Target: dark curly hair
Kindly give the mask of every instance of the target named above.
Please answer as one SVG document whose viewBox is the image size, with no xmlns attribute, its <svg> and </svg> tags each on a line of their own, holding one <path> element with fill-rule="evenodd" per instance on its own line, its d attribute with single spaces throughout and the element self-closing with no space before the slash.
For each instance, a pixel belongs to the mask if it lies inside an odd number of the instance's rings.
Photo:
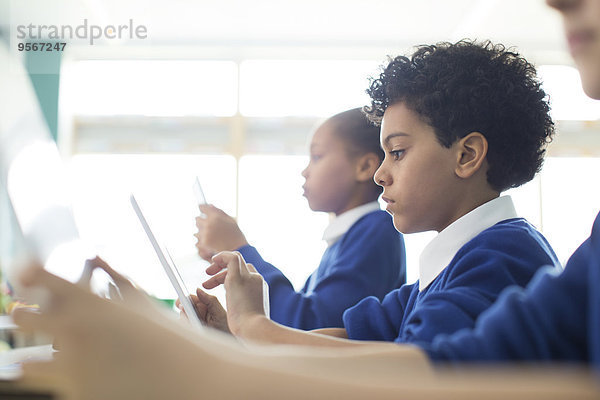
<svg viewBox="0 0 600 400">
<path fill-rule="evenodd" d="M 380 162 L 384 159 L 384 154 L 379 141 L 379 127 L 369 120 L 360 107 L 339 113 L 329 118 L 326 122 L 332 125 L 334 134 L 344 142 L 348 155 L 352 157 L 357 156 L 361 156 L 368 153 L 373 153 L 378 157 Z M 375 199 L 381 194 L 383 188 L 371 180 L 372 191 Z"/>
<path fill-rule="evenodd" d="M 554 124 L 549 114 L 550 109 L 547 97 L 536 75 L 535 67 L 517 53 L 500 45 L 463 40 L 454 44 L 445 42 L 434 45 L 419 46 L 410 58 L 402 56 L 392 59 L 377 79 L 373 79 L 367 92 L 371 98 L 371 105 L 364 107 L 364 111 L 373 122 L 379 124 L 387 107 L 400 101 L 421 117 L 423 121 L 432 126 L 441 145 L 449 147 L 458 140 L 472 132 L 479 132 L 485 136 L 488 142 L 487 160 L 489 165 L 487 176 L 488 183 L 496 190 L 500 191 L 519 186 L 531 180 L 541 168 L 546 147 L 554 133 Z"/>
<path fill-rule="evenodd" d="M 379 137 L 380 128 L 366 117 L 361 108 L 354 108 L 337 114 L 329 118 L 327 122 L 332 124 L 334 133 L 336 135 L 345 142 L 351 155 L 373 153 L 377 155 L 381 162 L 384 157 L 384 153 L 380 146 Z"/>
</svg>

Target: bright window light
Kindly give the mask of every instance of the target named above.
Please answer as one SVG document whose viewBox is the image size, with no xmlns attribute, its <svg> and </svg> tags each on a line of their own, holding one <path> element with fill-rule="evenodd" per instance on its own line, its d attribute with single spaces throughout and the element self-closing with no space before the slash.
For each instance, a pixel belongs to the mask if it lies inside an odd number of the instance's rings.
<svg viewBox="0 0 600 400">
<path fill-rule="evenodd" d="M 198 176 L 208 201 L 217 205 L 230 214 L 235 211 L 235 160 L 230 156 L 186 155 L 77 155 L 72 158 L 69 168 L 75 186 L 74 211 L 81 235 L 86 240 L 97 245 L 98 252 L 119 271 L 126 274 L 148 292 L 162 298 L 174 298 L 175 294 L 129 202 L 129 196 L 133 191 L 157 236 L 167 247 L 185 278 L 190 290 L 201 285 L 206 277 L 203 269 L 207 264 L 197 256 L 195 245 L 195 216 L 199 214 L 193 192 L 194 179 Z"/>
<path fill-rule="evenodd" d="M 581 79 L 578 71 L 573 67 L 561 65 L 543 65 L 538 68 L 538 73 L 543 83 L 544 90 L 549 94 L 552 109 L 551 114 L 554 120 L 595 120 L 600 118 L 600 101 L 593 100 L 584 93 L 581 87 Z"/>
<path fill-rule="evenodd" d="M 368 96 L 364 93 L 368 86 L 368 77 L 378 73 L 378 62 L 350 60 L 251 60 L 242 62 L 240 69 L 240 111 L 245 116 L 328 116 L 344 110 L 368 104 Z"/>
<path fill-rule="evenodd" d="M 13 206 L 21 224 L 21 228 L 25 234 L 29 234 L 40 215 L 52 208 L 63 206 L 68 206 L 68 187 L 64 179 L 64 167 L 56 146 L 50 139 L 44 141 L 40 139 L 22 148 L 20 152 L 15 156 L 10 168 L 7 179 L 8 189 L 13 201 Z M 44 166 L 41 168 L 31 168 L 35 165 Z"/>
<path fill-rule="evenodd" d="M 233 62 L 225 61 L 173 60 L 87 60 L 75 62 L 66 66 L 61 77 L 65 82 L 63 88 L 65 97 L 69 100 L 65 105 L 73 115 L 144 115 L 167 116 L 202 115 L 229 116 L 235 114 L 237 105 L 237 65 Z"/>
<path fill-rule="evenodd" d="M 593 221 L 600 209 L 600 187 L 594 183 L 595 171 L 600 171 L 600 158 L 581 158 L 553 157 L 547 159 L 541 176 L 542 182 L 542 201 L 543 231 L 558 255 L 560 260 L 564 262 L 590 234 Z"/>
<path fill-rule="evenodd" d="M 525 218 L 539 230 L 543 229 L 542 222 L 540 192 L 540 178 L 538 174 L 533 180 L 519 187 L 508 190 L 502 195 L 510 195 L 514 203 L 518 216 Z"/>
<path fill-rule="evenodd" d="M 84 260 L 90 256 L 80 241 L 69 201 L 70 192 L 68 183 L 65 178 L 65 168 L 53 141 L 38 139 L 21 148 L 19 153 L 15 156 L 9 170 L 7 183 L 13 206 L 23 234 L 27 239 L 30 247 L 49 270 L 68 280 L 76 281 L 82 273 Z"/>
<path fill-rule="evenodd" d="M 302 196 L 302 187 L 304 180 L 300 174 L 309 161 L 307 156 L 260 156 L 243 156 L 240 161 L 239 223 L 249 242 L 257 248 L 265 260 L 271 263 L 283 271 L 297 289 L 301 288 L 308 276 L 318 267 L 321 256 L 327 246 L 322 239 L 323 232 L 329 221 L 328 214 L 311 211 L 306 200 Z"/>
<path fill-rule="evenodd" d="M 406 257 L 406 261 L 407 283 L 410 284 L 416 282 L 419 277 L 419 262 L 421 253 L 427 245 L 438 233 L 434 231 L 427 231 L 425 232 L 415 233 L 404 235 Z"/>
</svg>

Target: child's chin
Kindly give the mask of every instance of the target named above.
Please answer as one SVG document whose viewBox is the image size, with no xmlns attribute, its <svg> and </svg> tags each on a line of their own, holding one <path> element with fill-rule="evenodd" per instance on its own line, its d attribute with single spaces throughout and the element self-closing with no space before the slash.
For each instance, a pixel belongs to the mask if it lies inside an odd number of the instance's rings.
<svg viewBox="0 0 600 400">
<path fill-rule="evenodd" d="M 401 233 L 404 234 L 409 234 L 423 232 L 423 230 L 408 221 L 404 219 L 403 219 L 396 214 L 393 217 L 393 224 L 396 230 Z"/>
<path fill-rule="evenodd" d="M 325 207 L 319 205 L 314 203 L 309 202 L 308 204 L 311 211 L 316 212 L 330 212 L 326 210 Z"/>
<path fill-rule="evenodd" d="M 317 212 L 321 212 L 320 207 L 316 206 L 318 205 L 314 203 L 307 199 L 308 201 L 308 205 L 311 210 L 312 211 Z"/>
<path fill-rule="evenodd" d="M 406 221 L 402 221 L 397 215 L 394 215 L 393 218 L 393 224 L 396 230 L 401 233 L 406 234 L 408 229 L 409 228 L 405 222 Z"/>
<path fill-rule="evenodd" d="M 316 199 L 307 197 L 307 199 L 308 205 L 311 210 L 315 212 L 325 212 L 329 213 L 333 212 L 334 207 L 326 200 L 322 199 Z"/>
</svg>

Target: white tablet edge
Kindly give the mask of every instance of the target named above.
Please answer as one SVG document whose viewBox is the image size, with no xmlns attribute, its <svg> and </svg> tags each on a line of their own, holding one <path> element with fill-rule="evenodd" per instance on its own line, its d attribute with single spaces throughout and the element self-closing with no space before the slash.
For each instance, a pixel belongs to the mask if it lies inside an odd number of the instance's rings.
<svg viewBox="0 0 600 400">
<path fill-rule="evenodd" d="M 174 263 L 170 263 L 158 242 L 141 210 L 138 203 L 133 195 L 130 196 L 130 201 L 135 212 L 163 267 L 171 283 L 174 288 L 190 322 L 196 326 L 203 327 L 202 323 L 198 317 L 188 294 L 185 293 L 185 287 L 182 287 L 183 282 L 178 280 L 177 277 L 181 278 L 179 273 Z"/>
</svg>

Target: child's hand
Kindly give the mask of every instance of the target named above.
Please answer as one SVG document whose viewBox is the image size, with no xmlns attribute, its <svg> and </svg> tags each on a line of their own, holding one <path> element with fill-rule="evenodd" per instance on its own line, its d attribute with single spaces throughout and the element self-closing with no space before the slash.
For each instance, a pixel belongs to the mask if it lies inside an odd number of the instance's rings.
<svg viewBox="0 0 600 400">
<path fill-rule="evenodd" d="M 198 254 L 205 260 L 210 261 L 212 257 L 216 252 L 225 251 L 232 251 L 240 247 L 248 244 L 245 237 L 234 219 L 230 216 L 220 209 L 212 205 L 199 205 L 201 213 L 205 215 L 196 217 L 196 225 L 199 231 L 194 235 L 197 239 L 196 246 L 198 250 Z"/>
<path fill-rule="evenodd" d="M 86 289 L 68 282 L 36 266 L 22 272 L 20 278 L 23 288 L 40 290 L 47 296 L 40 312 L 22 309 L 15 312 L 14 320 L 24 331 L 44 331 L 51 334 L 61 345 L 61 351 L 49 362 L 24 363 L 24 381 L 43 387 L 47 384 L 56 385 L 61 398 L 78 399 L 91 398 L 106 399 L 171 398 L 175 388 L 183 398 L 192 398 L 199 388 L 212 384 L 214 379 L 199 376 L 193 365 L 213 365 L 216 361 L 193 344 L 192 332 L 175 333 L 172 328 L 173 320 L 165 315 L 159 306 L 150 302 L 150 308 L 130 307 L 128 302 L 116 302 L 101 298 Z M 189 393 L 181 394 L 184 382 L 192 383 Z M 173 385 L 163 385 L 165 377 L 169 377 Z"/>
<path fill-rule="evenodd" d="M 266 295 L 263 290 L 266 286 L 262 276 L 258 274 L 252 265 L 246 263 L 241 255 L 237 252 L 222 252 L 213 257 L 213 263 L 209 268 L 216 270 L 228 269 L 222 272 L 218 276 L 223 279 L 226 291 L 227 309 L 227 318 L 230 331 L 237 336 L 241 336 L 244 325 L 256 317 L 265 317 L 267 313 L 264 300 Z"/>
<path fill-rule="evenodd" d="M 215 329 L 231 334 L 227 321 L 227 313 L 217 298 L 203 291 L 202 289 L 198 288 L 197 291 L 197 295 L 190 295 L 190 299 L 195 309 L 198 318 L 206 325 Z M 179 300 L 177 300 L 176 305 L 180 310 L 183 316 L 187 317 L 187 316 Z"/>
<path fill-rule="evenodd" d="M 212 276 L 202 284 L 205 289 L 212 289 L 222 284 L 224 284 L 227 272 L 226 265 L 217 264 L 213 261 L 206 269 L 206 274 Z"/>
<path fill-rule="evenodd" d="M 114 283 L 115 284 L 109 283 L 109 290 L 110 298 L 115 301 L 122 301 L 133 307 L 148 307 L 154 303 L 146 293 L 139 289 L 127 278 L 115 270 L 98 256 L 92 260 L 88 260 L 89 265 L 93 268 L 97 268 L 106 272 Z"/>
</svg>

